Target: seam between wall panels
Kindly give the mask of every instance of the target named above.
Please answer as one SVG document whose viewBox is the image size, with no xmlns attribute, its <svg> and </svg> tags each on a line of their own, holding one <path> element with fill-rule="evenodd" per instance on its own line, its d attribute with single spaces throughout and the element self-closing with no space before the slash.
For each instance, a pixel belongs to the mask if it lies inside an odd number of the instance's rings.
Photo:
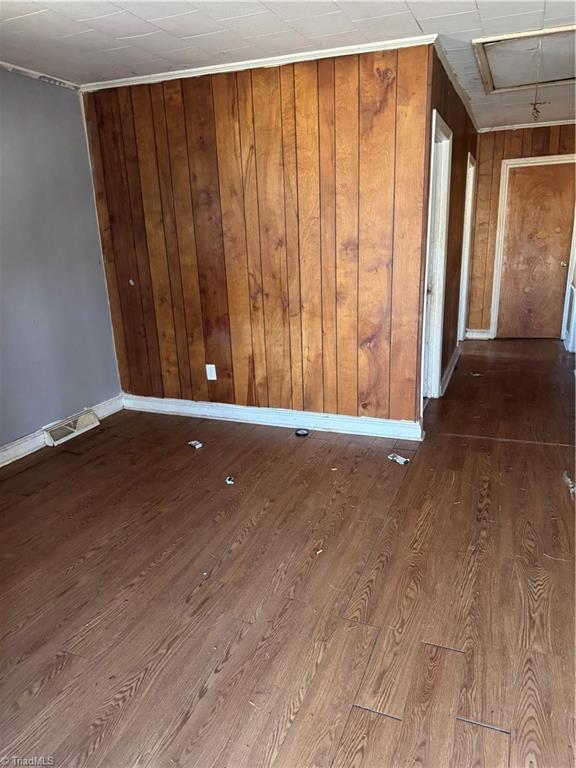
<svg viewBox="0 0 576 768">
<path fill-rule="evenodd" d="M 234 357 L 232 349 L 233 343 L 232 332 L 230 320 L 230 307 L 229 303 L 225 240 L 224 240 L 222 204 L 220 185 L 220 164 L 218 154 L 217 125 L 214 101 L 213 75 L 210 75 L 209 80 L 211 107 L 212 105 L 212 113 L 214 136 L 214 153 L 216 161 L 216 179 L 218 202 L 220 211 L 219 222 L 219 229 L 221 237 L 222 252 L 224 267 L 224 275 L 226 291 L 226 311 L 228 322 L 229 348 L 229 360 L 232 377 L 232 382 L 233 402 L 236 403 L 236 377 L 234 369 Z"/>
<path fill-rule="evenodd" d="M 250 281 L 250 272 L 248 254 L 248 240 L 246 220 L 246 204 L 244 174 L 242 140 L 242 133 L 240 119 L 240 104 L 237 77 L 237 73 L 234 73 L 234 89 L 236 105 L 236 116 L 235 129 L 237 125 L 237 134 L 238 138 L 240 155 L 239 159 L 240 171 L 240 179 L 242 191 L 242 205 L 244 236 L 246 269 L 248 293 L 248 318 L 250 325 L 250 337 L 252 350 L 250 363 L 251 367 L 253 394 L 254 401 L 258 400 L 256 389 L 256 374 L 254 358 L 254 344 L 252 314 L 252 305 Z"/>
</svg>

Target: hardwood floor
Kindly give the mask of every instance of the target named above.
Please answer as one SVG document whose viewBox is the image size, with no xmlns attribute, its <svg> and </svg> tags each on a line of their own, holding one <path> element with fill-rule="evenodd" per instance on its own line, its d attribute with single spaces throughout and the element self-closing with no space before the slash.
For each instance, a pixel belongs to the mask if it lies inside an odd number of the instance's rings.
<svg viewBox="0 0 576 768">
<path fill-rule="evenodd" d="M 318 433 L 303 441 L 285 429 L 124 412 L 108 418 L 98 430 L 0 469 L 0 612 L 0 757 L 52 757 L 55 766 L 277 768 L 384 768 L 400 766 L 515 768 L 562 768 L 573 765 L 574 701 L 574 509 L 561 473 L 573 473 L 573 360 L 553 342 L 468 343 L 446 397 L 428 406 L 425 443 L 396 443 L 396 449 L 414 460 L 404 467 L 386 460 L 395 441 Z M 188 448 L 190 438 L 204 442 L 202 450 Z"/>
</svg>

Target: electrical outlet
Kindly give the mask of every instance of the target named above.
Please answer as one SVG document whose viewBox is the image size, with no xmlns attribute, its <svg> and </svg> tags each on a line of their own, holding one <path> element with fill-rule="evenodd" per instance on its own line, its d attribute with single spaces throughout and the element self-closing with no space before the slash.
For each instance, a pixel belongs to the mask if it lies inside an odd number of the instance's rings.
<svg viewBox="0 0 576 768">
<path fill-rule="evenodd" d="M 206 370 L 207 380 L 217 380 L 216 367 L 214 364 L 206 364 Z"/>
</svg>

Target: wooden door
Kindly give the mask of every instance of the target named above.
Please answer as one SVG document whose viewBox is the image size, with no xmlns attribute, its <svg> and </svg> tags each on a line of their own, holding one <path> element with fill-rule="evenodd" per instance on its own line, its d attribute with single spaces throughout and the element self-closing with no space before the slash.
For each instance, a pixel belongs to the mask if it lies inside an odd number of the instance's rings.
<svg viewBox="0 0 576 768">
<path fill-rule="evenodd" d="M 497 337 L 560 337 L 574 217 L 575 185 L 574 178 L 574 164 L 569 162 L 560 164 L 533 165 L 510 168 L 506 206 L 506 230 L 504 235 L 503 256 L 497 331 Z"/>
</svg>

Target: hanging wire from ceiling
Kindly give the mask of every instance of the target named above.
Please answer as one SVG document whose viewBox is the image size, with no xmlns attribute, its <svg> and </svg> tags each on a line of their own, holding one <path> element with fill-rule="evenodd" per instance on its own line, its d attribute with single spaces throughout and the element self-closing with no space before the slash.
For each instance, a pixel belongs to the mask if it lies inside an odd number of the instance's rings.
<svg viewBox="0 0 576 768">
<path fill-rule="evenodd" d="M 540 69 L 542 53 L 542 40 L 540 39 L 538 43 L 536 70 L 536 83 L 534 95 L 534 100 L 531 104 L 532 108 L 531 114 L 534 121 L 538 121 L 541 115 L 541 111 L 539 107 L 543 105 L 546 102 L 538 102 L 538 88 L 540 80 Z"/>
</svg>

